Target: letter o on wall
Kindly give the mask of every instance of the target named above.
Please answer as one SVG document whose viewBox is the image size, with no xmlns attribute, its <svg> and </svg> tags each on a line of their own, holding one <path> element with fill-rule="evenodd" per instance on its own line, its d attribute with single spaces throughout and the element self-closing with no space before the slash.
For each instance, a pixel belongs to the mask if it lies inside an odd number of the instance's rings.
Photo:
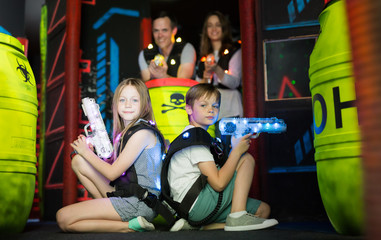
<svg viewBox="0 0 381 240">
<path fill-rule="evenodd" d="M 320 134 L 324 129 L 327 121 L 327 110 L 326 103 L 322 95 L 318 94 L 315 94 L 313 98 L 313 112 L 315 113 L 315 103 L 317 101 L 319 101 L 321 106 L 322 116 L 322 120 L 320 125 L 318 128 L 315 119 L 315 114 L 314 115 L 314 126 L 315 132 L 316 134 Z"/>
</svg>

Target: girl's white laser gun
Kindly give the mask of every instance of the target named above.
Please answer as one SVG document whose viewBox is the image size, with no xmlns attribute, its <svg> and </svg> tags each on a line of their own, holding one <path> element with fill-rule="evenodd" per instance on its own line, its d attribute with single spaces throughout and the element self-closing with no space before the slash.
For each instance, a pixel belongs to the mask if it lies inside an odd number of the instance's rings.
<svg viewBox="0 0 381 240">
<path fill-rule="evenodd" d="M 278 119 L 275 117 L 270 118 L 221 118 L 219 125 L 219 129 L 222 135 L 233 135 L 236 137 L 241 137 L 245 135 L 250 133 L 255 134 L 252 138 L 258 137 L 261 132 L 273 133 L 277 133 L 286 132 L 287 126 L 282 119 Z"/>
<path fill-rule="evenodd" d="M 83 98 L 82 101 L 82 106 L 84 113 L 88 118 L 89 122 L 84 128 L 87 139 L 95 148 L 97 154 L 100 158 L 107 159 L 112 155 L 113 151 L 113 147 L 104 124 L 102 117 L 99 110 L 99 106 L 93 98 Z M 90 125 L 92 131 L 90 135 L 87 129 Z"/>
</svg>

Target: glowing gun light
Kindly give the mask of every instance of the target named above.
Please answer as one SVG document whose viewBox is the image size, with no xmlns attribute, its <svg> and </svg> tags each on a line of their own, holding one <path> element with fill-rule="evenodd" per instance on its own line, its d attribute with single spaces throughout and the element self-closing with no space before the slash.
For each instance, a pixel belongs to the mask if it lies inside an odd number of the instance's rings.
<svg viewBox="0 0 381 240">
<path fill-rule="evenodd" d="M 155 54 L 154 61 L 155 65 L 158 66 L 163 66 L 164 64 L 165 59 L 163 55 L 159 54 L 157 54 L 156 56 Z"/>
<path fill-rule="evenodd" d="M 287 126 L 282 119 L 278 119 L 275 117 L 271 118 L 225 118 L 221 119 L 219 125 L 219 129 L 222 135 L 233 135 L 236 137 L 241 137 L 245 135 L 250 133 L 255 134 L 252 138 L 258 137 L 261 132 L 274 133 L 274 134 L 279 133 L 286 132 Z"/>
</svg>

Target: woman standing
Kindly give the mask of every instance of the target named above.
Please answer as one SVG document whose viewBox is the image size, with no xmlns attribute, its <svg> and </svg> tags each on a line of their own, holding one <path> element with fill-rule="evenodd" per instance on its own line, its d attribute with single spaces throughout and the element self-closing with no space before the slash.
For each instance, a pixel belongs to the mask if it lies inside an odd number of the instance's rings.
<svg viewBox="0 0 381 240">
<path fill-rule="evenodd" d="M 198 63 L 196 80 L 201 83 L 210 83 L 217 87 L 221 94 L 221 106 L 219 119 L 227 117 L 243 117 L 243 112 L 242 101 L 240 89 L 241 85 L 242 69 L 241 49 L 239 43 L 233 43 L 231 32 L 231 27 L 229 22 L 223 14 L 217 11 L 215 11 L 208 14 L 204 23 L 202 31 L 200 47 L 200 54 L 201 58 Z M 216 124 L 216 136 L 221 137 L 218 128 L 219 120 Z M 223 142 L 230 144 L 230 139 L 223 139 L 222 137 Z"/>
</svg>

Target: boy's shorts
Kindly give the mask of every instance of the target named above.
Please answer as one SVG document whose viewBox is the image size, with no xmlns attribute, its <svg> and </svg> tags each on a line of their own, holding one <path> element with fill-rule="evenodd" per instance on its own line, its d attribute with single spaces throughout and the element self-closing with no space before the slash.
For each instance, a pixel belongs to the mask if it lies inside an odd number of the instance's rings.
<svg viewBox="0 0 381 240">
<path fill-rule="evenodd" d="M 208 183 L 201 192 L 189 214 L 189 219 L 193 221 L 199 221 L 203 219 L 209 215 L 215 208 L 218 200 L 219 193 L 214 190 Z M 223 192 L 223 197 L 219 211 L 205 224 L 216 223 L 224 223 L 231 210 L 231 206 L 235 180 L 236 178 L 236 172 L 233 177 Z M 261 203 L 261 201 L 256 199 L 248 198 L 246 206 L 246 211 L 250 213 L 255 214 Z"/>
</svg>

